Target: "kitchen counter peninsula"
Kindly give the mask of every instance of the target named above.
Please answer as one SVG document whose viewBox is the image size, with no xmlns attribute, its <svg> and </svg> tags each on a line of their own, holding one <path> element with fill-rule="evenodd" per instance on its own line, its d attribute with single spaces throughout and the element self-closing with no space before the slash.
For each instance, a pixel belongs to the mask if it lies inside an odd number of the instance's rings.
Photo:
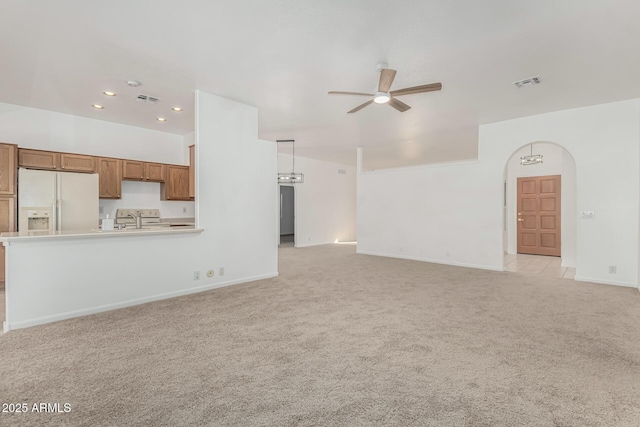
<svg viewBox="0 0 640 427">
<path fill-rule="evenodd" d="M 99 229 L 81 230 L 55 231 L 43 231 L 11 232 L 0 234 L 0 243 L 16 241 L 24 241 L 60 239 L 93 238 L 104 238 L 128 236 L 153 235 L 191 233 L 199 233 L 204 230 L 200 228 L 196 228 L 192 225 L 186 225 L 182 226 L 162 227 L 150 227 L 138 229 L 132 228 L 127 228 L 120 230 L 117 229 L 105 231 Z"/>
</svg>

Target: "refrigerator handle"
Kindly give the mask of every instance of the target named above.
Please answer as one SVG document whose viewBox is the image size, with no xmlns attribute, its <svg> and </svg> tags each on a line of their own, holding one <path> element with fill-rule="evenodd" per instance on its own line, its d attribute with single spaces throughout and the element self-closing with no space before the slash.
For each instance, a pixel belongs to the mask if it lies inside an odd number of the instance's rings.
<svg viewBox="0 0 640 427">
<path fill-rule="evenodd" d="M 57 201 L 56 216 L 56 231 L 61 231 L 62 219 L 62 200 L 58 199 Z"/>
<path fill-rule="evenodd" d="M 280 219 L 284 218 L 283 217 L 282 209 L 283 207 L 283 195 L 281 192 L 280 197 Z"/>
</svg>

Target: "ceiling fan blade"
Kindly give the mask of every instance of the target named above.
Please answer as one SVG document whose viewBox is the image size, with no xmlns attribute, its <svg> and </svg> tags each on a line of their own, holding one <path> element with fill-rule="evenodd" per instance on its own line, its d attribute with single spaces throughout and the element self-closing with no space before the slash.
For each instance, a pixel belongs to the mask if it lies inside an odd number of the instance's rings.
<svg viewBox="0 0 640 427">
<path fill-rule="evenodd" d="M 424 85 L 407 88 L 392 91 L 389 93 L 393 96 L 396 96 L 413 94 L 441 90 L 443 84 L 439 83 L 435 83 Z"/>
<path fill-rule="evenodd" d="M 331 91 L 327 93 L 329 94 L 346 95 L 357 95 L 368 96 L 372 96 L 375 94 L 365 93 L 355 92 L 335 91 Z"/>
<path fill-rule="evenodd" d="M 382 69 L 381 71 L 378 88 L 378 92 L 388 93 L 396 74 L 396 70 L 388 69 Z"/>
<path fill-rule="evenodd" d="M 411 108 L 410 106 L 394 98 L 391 98 L 388 102 L 389 105 L 401 112 L 407 111 Z"/>
<path fill-rule="evenodd" d="M 362 104 L 347 112 L 348 113 L 354 113 L 371 104 L 372 102 L 373 104 L 373 99 Z"/>
</svg>

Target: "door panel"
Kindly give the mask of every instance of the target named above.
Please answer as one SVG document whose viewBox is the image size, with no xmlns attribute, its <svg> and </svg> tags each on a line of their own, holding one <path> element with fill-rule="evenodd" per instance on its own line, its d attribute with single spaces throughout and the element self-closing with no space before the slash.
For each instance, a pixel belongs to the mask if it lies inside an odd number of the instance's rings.
<svg viewBox="0 0 640 427">
<path fill-rule="evenodd" d="M 549 176 L 518 178 L 517 183 L 518 192 L 517 199 L 518 214 L 517 219 L 518 242 L 517 249 L 518 253 L 557 256 L 561 255 L 560 227 L 561 221 L 560 215 L 561 201 L 561 179 L 560 175 Z"/>
<path fill-rule="evenodd" d="M 98 174 L 91 174 L 69 173 L 58 173 L 58 213 L 57 222 L 59 226 L 58 230 L 66 231 L 73 230 L 86 230 L 98 228 L 99 208 L 99 179 Z"/>
</svg>

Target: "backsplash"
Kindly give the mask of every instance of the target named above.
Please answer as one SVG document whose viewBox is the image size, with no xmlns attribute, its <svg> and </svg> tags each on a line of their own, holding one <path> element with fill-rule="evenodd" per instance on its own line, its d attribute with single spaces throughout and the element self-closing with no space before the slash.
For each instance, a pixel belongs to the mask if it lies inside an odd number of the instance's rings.
<svg viewBox="0 0 640 427">
<path fill-rule="evenodd" d="M 100 212 L 100 219 L 104 218 L 107 214 L 111 217 L 115 217 L 116 210 L 120 208 L 127 208 L 134 209 L 138 208 L 151 209 L 160 209 L 161 218 L 193 218 L 195 215 L 195 202 L 189 201 L 164 201 L 160 200 L 160 183 L 137 181 L 122 181 L 122 195 L 120 200 L 102 199 L 99 200 Z"/>
</svg>

